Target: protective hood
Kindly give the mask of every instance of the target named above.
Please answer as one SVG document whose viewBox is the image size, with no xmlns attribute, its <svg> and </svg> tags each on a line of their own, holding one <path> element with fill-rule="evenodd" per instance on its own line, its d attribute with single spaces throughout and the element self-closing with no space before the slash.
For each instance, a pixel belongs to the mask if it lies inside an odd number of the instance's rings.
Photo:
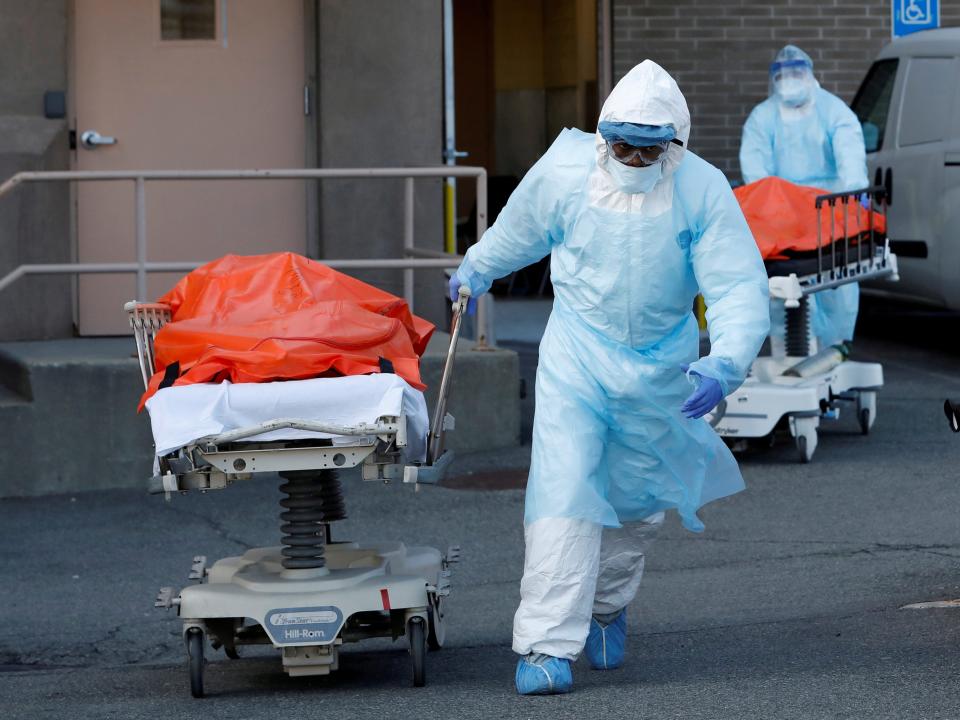
<svg viewBox="0 0 960 720">
<path fill-rule="evenodd" d="M 627 167 L 610 156 L 606 142 L 598 130 L 595 135 L 597 170 L 591 174 L 589 185 L 590 200 L 593 205 L 615 211 L 658 215 L 672 207 L 673 175 L 683 158 L 690 134 L 690 115 L 685 99 L 675 81 L 662 67 L 650 60 L 645 60 L 627 73 L 616 85 L 602 107 L 599 121 L 621 122 L 660 126 L 670 125 L 676 129 L 676 137 L 684 146 L 671 143 L 660 164 L 661 169 L 654 186 L 637 191 L 644 183 L 628 182 L 624 173 L 635 173 L 636 168 Z"/>
<path fill-rule="evenodd" d="M 690 115 L 685 99 L 674 79 L 661 66 L 650 60 L 645 60 L 628 72 L 616 85 L 604 103 L 600 115 L 599 121 L 637 123 L 647 125 L 670 125 L 675 128 L 677 139 L 682 141 L 684 148 L 672 143 L 664 156 L 662 177 L 669 177 L 680 164 L 690 133 Z M 595 143 L 599 167 L 606 167 L 607 161 L 618 162 L 608 156 L 607 144 L 597 131 Z"/>
<path fill-rule="evenodd" d="M 779 51 L 770 67 L 769 95 L 776 98 L 787 112 L 807 106 L 820 86 L 813 73 L 813 61 L 807 53 L 793 45 L 787 45 Z"/>
</svg>

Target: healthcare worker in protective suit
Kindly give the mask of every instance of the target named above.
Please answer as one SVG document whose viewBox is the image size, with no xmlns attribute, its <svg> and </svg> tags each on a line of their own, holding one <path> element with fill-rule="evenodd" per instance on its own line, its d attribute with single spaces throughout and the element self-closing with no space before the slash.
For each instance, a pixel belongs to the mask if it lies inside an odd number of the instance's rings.
<svg viewBox="0 0 960 720">
<path fill-rule="evenodd" d="M 669 510 L 676 510 L 686 529 L 703 530 L 697 511 L 708 502 L 740 491 L 744 486 L 735 459 L 702 417 L 741 384 L 768 331 L 768 285 L 759 252 L 724 174 L 686 149 L 691 119 L 679 87 L 667 72 L 648 59 L 631 70 L 616 86 L 603 106 L 596 135 L 565 129 L 517 187 L 496 222 L 468 252 L 449 285 L 453 298 L 462 284 L 476 297 L 489 289 L 492 281 L 550 254 L 555 301 L 540 347 L 532 454 L 525 509 L 525 566 L 512 646 L 520 656 L 514 681 L 520 694 L 562 693 L 572 688 L 571 664 L 583 650 L 594 669 L 613 669 L 623 661 L 626 635 L 625 609 L 638 590 L 647 546 Z M 711 354 L 699 359 L 698 323 L 691 310 L 698 290 L 707 298 Z"/>
<path fill-rule="evenodd" d="M 792 44 L 779 51 L 770 69 L 770 97 L 753 109 L 744 126 L 740 154 L 741 172 L 745 183 L 750 183 L 768 176 L 776 176 L 797 184 L 815 187 L 830 192 L 854 191 L 868 187 L 865 146 L 861 126 L 855 114 L 840 98 L 822 89 L 813 75 L 813 62 L 806 53 Z M 832 290 L 821 291 L 812 296 L 811 313 L 813 330 L 821 347 L 853 340 L 859 302 L 859 285 L 851 283 Z M 779 315 L 783 312 L 778 304 L 775 312 Z"/>
</svg>

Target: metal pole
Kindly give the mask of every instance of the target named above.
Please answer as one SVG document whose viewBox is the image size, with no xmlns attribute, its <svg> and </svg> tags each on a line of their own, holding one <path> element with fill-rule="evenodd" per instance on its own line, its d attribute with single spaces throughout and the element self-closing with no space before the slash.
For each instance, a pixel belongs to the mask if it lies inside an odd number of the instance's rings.
<svg viewBox="0 0 960 720">
<path fill-rule="evenodd" d="M 0 279 L 0 292 L 25 275 L 64 274 L 127 274 L 138 273 L 142 267 L 145 272 L 188 272 L 197 268 L 206 263 L 199 261 L 180 261 L 178 262 L 147 262 L 142 265 L 136 262 L 120 263 L 76 263 L 54 264 L 31 264 L 21 265 Z M 446 269 L 456 262 L 457 257 L 453 255 L 450 259 L 438 258 L 404 259 L 333 259 L 320 261 L 325 265 L 334 269 Z"/>
<path fill-rule="evenodd" d="M 828 202 L 830 210 L 830 237 L 831 269 L 830 276 L 832 280 L 836 279 L 836 249 L 835 245 L 836 233 L 835 211 L 836 209 L 835 198 L 833 198 Z"/>
<path fill-rule="evenodd" d="M 135 179 L 135 211 L 136 233 L 136 259 L 137 263 L 136 284 L 136 290 L 137 298 L 141 301 L 147 301 L 147 280 L 146 273 L 147 249 L 146 216 L 145 181 L 142 175 Z"/>
<path fill-rule="evenodd" d="M 18 173 L 13 176 L 1 184 L 0 185 L 0 197 L 1 197 L 11 191 L 23 181 L 22 174 Z"/>
<path fill-rule="evenodd" d="M 493 335 L 493 314 L 491 304 L 491 296 L 487 293 L 480 297 L 477 302 L 476 329 L 476 348 L 485 349 Z M 487 228 L 487 214 L 488 210 L 487 199 L 487 176 L 485 172 L 477 176 L 476 194 L 477 198 L 477 209 L 476 232 L 478 241 L 482 238 Z"/>
<path fill-rule="evenodd" d="M 843 220 L 844 248 L 844 266 L 842 276 L 846 277 L 848 275 L 849 265 L 849 242 L 848 217 L 849 204 L 850 196 L 846 196 L 841 200 L 841 205 L 844 213 Z"/>
<path fill-rule="evenodd" d="M 600 56 L 599 61 L 600 69 L 599 96 L 598 101 L 601 106 L 613 87 L 612 77 L 613 73 L 612 46 L 613 35 L 612 30 L 612 15 L 611 0 L 602 0 L 599 4 L 600 20 Z"/>
<path fill-rule="evenodd" d="M 1 291 L 24 275 L 27 274 L 25 270 L 25 266 L 20 266 L 2 278 L 0 278 L 0 291 Z"/>
<path fill-rule="evenodd" d="M 348 168 L 317 168 L 295 169 L 286 168 L 243 170 L 146 170 L 110 171 L 27 171 L 16 174 L 1 186 L 6 193 L 16 185 L 25 182 L 70 181 L 110 181 L 135 180 L 140 177 L 149 181 L 172 180 L 240 180 L 257 178 L 264 179 L 313 179 L 404 178 L 478 177 L 485 172 L 484 168 L 472 166 L 433 166 L 426 167 Z"/>
<path fill-rule="evenodd" d="M 450 267 L 454 267 L 462 261 L 463 255 L 452 255 L 439 250 L 426 249 L 426 248 L 413 247 L 406 250 L 406 256 L 416 258 L 441 258 L 449 261 Z"/>
<path fill-rule="evenodd" d="M 451 336 L 443 371 L 435 409 L 428 439 L 428 464 L 434 464 L 443 451 L 444 433 L 444 421 L 450 390 L 450 386 L 458 342 L 461 331 L 463 315 L 470 297 L 462 287 L 459 296 L 453 307 L 453 321 L 451 329 Z"/>
<path fill-rule="evenodd" d="M 482 237 L 487 228 L 487 175 L 485 169 L 478 167 L 447 165 L 438 167 L 400 168 L 330 168 L 235 170 L 141 170 L 119 171 L 30 171 L 18 173 L 0 184 L 0 198 L 21 184 L 31 182 L 70 181 L 135 181 L 135 214 L 136 262 L 126 263 L 23 265 L 0 279 L 1 290 L 25 275 L 32 274 L 116 273 L 136 273 L 136 293 L 142 300 L 147 298 L 147 272 L 188 271 L 200 266 L 202 262 L 181 262 L 161 263 L 147 262 L 147 242 L 145 181 L 189 180 L 298 179 L 396 178 L 407 180 L 408 194 L 414 178 L 473 177 L 477 182 L 477 238 Z M 328 260 L 324 263 L 333 268 L 352 269 L 368 268 L 387 269 L 448 268 L 462 259 L 457 255 L 445 254 L 421 259 L 380 259 Z M 478 345 L 484 347 L 493 336 L 493 321 L 489 298 L 480 298 L 478 317 Z M 413 212 L 409 212 L 406 222 L 405 251 L 413 246 Z M 412 289 L 407 298 L 412 304 Z M 407 201 L 407 207 L 412 207 L 414 203 Z"/>
<path fill-rule="evenodd" d="M 445 145 L 443 154 L 445 165 L 454 166 L 457 158 L 456 145 L 454 59 L 453 4 L 452 0 L 444 0 L 443 7 L 444 94 L 444 123 Z M 444 179 L 444 232 L 445 236 L 444 249 L 450 253 L 456 252 L 456 180 L 452 176 Z"/>
<path fill-rule="evenodd" d="M 409 177 L 404 180 L 404 235 L 403 239 L 404 255 L 408 256 L 409 251 L 414 248 L 414 212 L 415 208 L 414 201 L 414 178 Z M 411 312 L 413 312 L 414 302 L 414 271 L 412 267 L 403 270 L 403 281 L 404 297 Z"/>
<path fill-rule="evenodd" d="M 487 227 L 488 199 L 487 182 L 487 174 L 485 170 L 482 170 L 477 176 L 476 184 L 477 182 L 476 192 L 477 210 L 476 229 L 478 242 L 486 231 Z"/>
<path fill-rule="evenodd" d="M 817 212 L 817 281 L 822 282 L 822 276 L 823 266 L 822 259 L 822 229 L 823 221 L 822 212 L 823 204 L 818 197 L 816 202 Z"/>
<path fill-rule="evenodd" d="M 856 218 L 856 224 L 858 236 L 857 239 L 857 272 L 860 273 L 862 269 L 862 253 L 863 235 L 861 231 L 862 226 L 861 219 L 861 202 L 858 201 L 855 206 Z"/>
</svg>

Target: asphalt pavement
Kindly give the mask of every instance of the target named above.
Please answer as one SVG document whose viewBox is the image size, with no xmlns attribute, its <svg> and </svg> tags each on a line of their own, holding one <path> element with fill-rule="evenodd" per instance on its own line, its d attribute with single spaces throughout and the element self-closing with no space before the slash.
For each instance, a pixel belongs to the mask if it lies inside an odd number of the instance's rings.
<svg viewBox="0 0 960 720">
<path fill-rule="evenodd" d="M 462 458 L 450 488 L 411 488 L 346 482 L 348 520 L 335 524 L 335 537 L 463 547 L 450 598 L 447 646 L 428 656 L 428 687 L 412 688 L 409 655 L 403 642 L 372 641 L 343 647 L 340 671 L 323 678 L 288 678 L 272 648 L 243 649 L 239 661 L 212 651 L 206 673 L 207 698 L 191 699 L 179 624 L 173 612 L 152 608 L 158 586 L 185 583 L 192 556 L 202 553 L 213 559 L 277 542 L 277 483 L 271 477 L 203 495 L 175 497 L 171 502 L 131 490 L 0 501 L 0 718 L 389 718 L 897 718 L 960 718 L 960 609 L 901 610 L 906 604 L 960 598 L 960 436 L 950 433 L 941 408 L 945 395 L 960 396 L 957 341 L 960 319 L 939 313 L 866 304 L 854 356 L 883 363 L 887 380 L 874 433 L 864 438 L 850 413 L 824 431 L 813 464 L 801 465 L 788 438 L 740 457 L 748 491 L 705 508 L 706 533 L 691 535 L 672 518 L 649 556 L 647 576 L 629 615 L 629 654 L 624 668 L 606 673 L 591 671 L 584 660 L 574 666 L 575 692 L 562 697 L 524 698 L 515 696 L 510 638 L 522 563 L 522 480 L 528 449 Z M 527 374 L 536 366 L 535 344 L 525 331 L 503 340 L 521 350 Z M 532 303 L 516 312 L 543 315 L 543 304 Z M 21 465 L 4 471 L 30 473 L 29 458 Z M 89 472 L 110 472 L 108 463 Z"/>
</svg>

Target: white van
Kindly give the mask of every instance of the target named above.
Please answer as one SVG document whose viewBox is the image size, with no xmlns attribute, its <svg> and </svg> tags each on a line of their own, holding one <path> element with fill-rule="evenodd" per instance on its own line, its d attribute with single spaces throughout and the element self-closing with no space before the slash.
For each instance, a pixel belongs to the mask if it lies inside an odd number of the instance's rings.
<svg viewBox="0 0 960 720">
<path fill-rule="evenodd" d="M 894 41 L 883 49 L 868 72 L 851 106 L 863 125 L 870 180 L 875 184 L 886 186 L 889 194 L 888 235 L 899 262 L 900 283 L 884 284 L 883 291 L 960 311 L 960 132 L 960 28 L 922 31 Z"/>
</svg>

